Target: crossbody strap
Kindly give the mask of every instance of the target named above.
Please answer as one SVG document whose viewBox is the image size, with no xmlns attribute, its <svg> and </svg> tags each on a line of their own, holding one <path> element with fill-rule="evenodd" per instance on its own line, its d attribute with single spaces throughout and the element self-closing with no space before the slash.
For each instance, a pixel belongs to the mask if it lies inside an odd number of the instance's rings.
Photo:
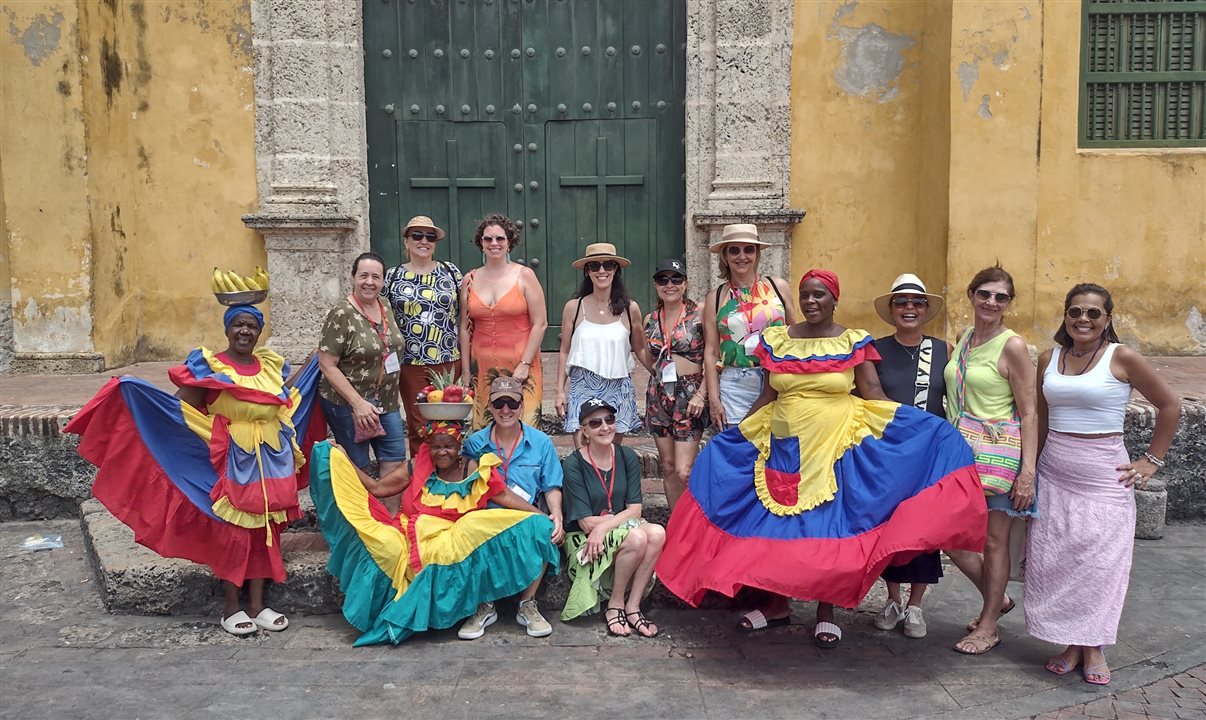
<svg viewBox="0 0 1206 720">
<path fill-rule="evenodd" d="M 914 407 L 923 410 L 927 408 L 931 381 L 931 377 L 933 354 L 933 342 L 931 338 L 924 337 L 918 351 L 917 375 L 915 381 L 915 392 Z"/>
</svg>

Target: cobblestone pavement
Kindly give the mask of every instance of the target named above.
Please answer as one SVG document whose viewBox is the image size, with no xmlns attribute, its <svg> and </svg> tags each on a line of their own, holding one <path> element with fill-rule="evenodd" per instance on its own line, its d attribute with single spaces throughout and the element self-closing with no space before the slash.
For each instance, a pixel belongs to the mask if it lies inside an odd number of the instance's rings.
<svg viewBox="0 0 1206 720">
<path fill-rule="evenodd" d="M 1165 678 L 1150 685 L 1113 694 L 1097 700 L 1033 716 L 1031 720 L 1063 720 L 1069 718 L 1101 718 L 1105 720 L 1143 720 L 1147 718 L 1166 718 L 1186 720 L 1206 720 L 1206 665 L 1200 665 L 1184 673 Z"/>
</svg>

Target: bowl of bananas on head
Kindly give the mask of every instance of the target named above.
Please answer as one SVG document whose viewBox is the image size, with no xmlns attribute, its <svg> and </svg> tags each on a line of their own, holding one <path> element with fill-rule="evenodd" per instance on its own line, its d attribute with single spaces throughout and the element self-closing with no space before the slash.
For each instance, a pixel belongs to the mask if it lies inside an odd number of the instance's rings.
<svg viewBox="0 0 1206 720">
<path fill-rule="evenodd" d="M 257 265 L 254 274 L 248 277 L 241 276 L 231 271 L 225 271 L 215 267 L 212 274 L 211 283 L 211 288 L 219 303 L 228 306 L 243 304 L 257 304 L 262 302 L 267 298 L 269 278 L 267 272 Z"/>
</svg>

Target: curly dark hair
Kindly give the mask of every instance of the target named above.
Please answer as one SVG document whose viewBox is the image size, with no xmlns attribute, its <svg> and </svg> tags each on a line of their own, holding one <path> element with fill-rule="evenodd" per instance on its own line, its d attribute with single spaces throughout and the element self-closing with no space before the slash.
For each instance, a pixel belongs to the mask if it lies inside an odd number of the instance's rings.
<svg viewBox="0 0 1206 720">
<path fill-rule="evenodd" d="M 1091 294 L 1100 296 L 1104 301 L 1104 307 L 1108 321 L 1103 334 L 1108 342 L 1117 343 L 1121 342 L 1111 321 L 1114 305 L 1111 294 L 1107 289 L 1100 285 L 1092 283 L 1081 283 L 1072 287 L 1065 296 L 1064 307 L 1065 314 L 1074 298 L 1080 295 Z M 1073 342 L 1066 329 L 1066 322 L 1061 321 L 1059 327 L 1052 338 L 1065 349 L 1073 347 Z"/>
<path fill-rule="evenodd" d="M 1012 276 L 997 263 L 990 267 L 981 270 L 975 274 L 967 288 L 969 294 L 973 293 L 983 285 L 992 282 L 1004 282 L 1009 288 L 1008 292 L 1010 296 L 1015 296 L 1015 290 Z"/>
<path fill-rule="evenodd" d="M 473 242 L 479 249 L 483 249 L 482 240 L 485 229 L 491 225 L 497 225 L 502 228 L 508 239 L 508 251 L 513 250 L 520 243 L 520 231 L 515 222 L 505 215 L 498 213 L 494 213 L 482 218 L 475 232 Z"/>
</svg>

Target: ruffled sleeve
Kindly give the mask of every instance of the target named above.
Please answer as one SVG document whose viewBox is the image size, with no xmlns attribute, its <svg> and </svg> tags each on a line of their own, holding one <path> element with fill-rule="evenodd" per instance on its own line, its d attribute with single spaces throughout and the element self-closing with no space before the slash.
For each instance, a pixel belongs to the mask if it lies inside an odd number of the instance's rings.
<svg viewBox="0 0 1206 720">
<path fill-rule="evenodd" d="M 772 372 L 788 374 L 802 374 L 836 372 L 843 372 L 866 361 L 879 361 L 881 357 L 875 348 L 873 338 L 864 330 L 848 329 L 838 336 L 830 338 L 792 338 L 788 336 L 787 327 L 773 327 L 764 332 L 755 353 L 763 367 Z"/>
</svg>

